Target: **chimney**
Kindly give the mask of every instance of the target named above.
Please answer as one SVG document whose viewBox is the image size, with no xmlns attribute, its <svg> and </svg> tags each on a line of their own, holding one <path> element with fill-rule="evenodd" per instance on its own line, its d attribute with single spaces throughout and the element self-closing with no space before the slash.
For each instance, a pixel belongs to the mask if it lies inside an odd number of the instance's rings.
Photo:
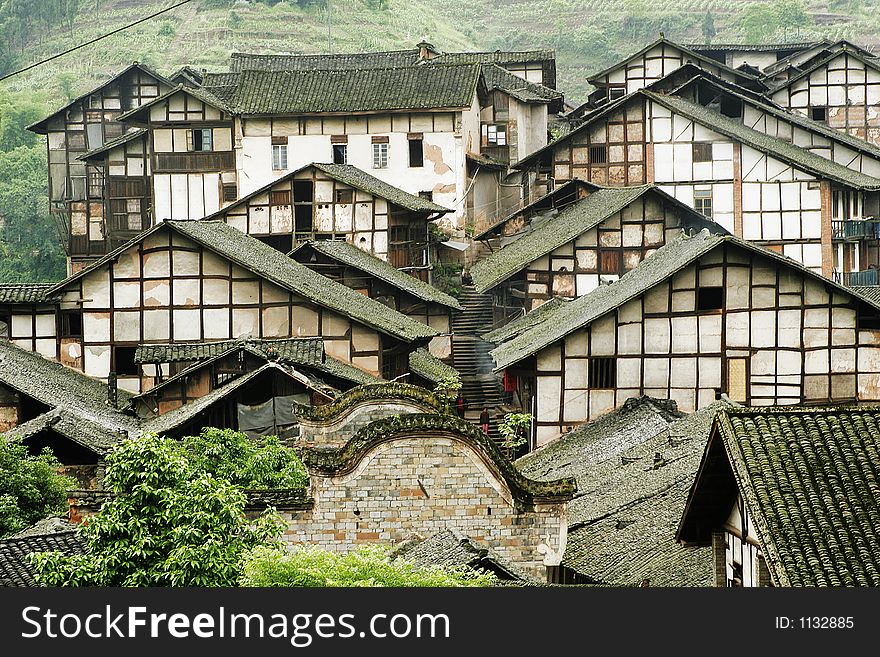
<svg viewBox="0 0 880 657">
<path fill-rule="evenodd" d="M 419 60 L 427 60 L 432 58 L 436 53 L 435 47 L 424 39 L 416 45 L 419 50 Z"/>
</svg>

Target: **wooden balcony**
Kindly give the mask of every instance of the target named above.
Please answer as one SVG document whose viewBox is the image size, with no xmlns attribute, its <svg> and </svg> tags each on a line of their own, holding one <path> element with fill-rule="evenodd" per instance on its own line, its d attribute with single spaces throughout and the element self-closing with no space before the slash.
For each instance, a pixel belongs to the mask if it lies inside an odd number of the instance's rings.
<svg viewBox="0 0 880 657">
<path fill-rule="evenodd" d="M 832 220 L 832 240 L 837 241 L 858 241 L 864 239 L 877 239 L 880 235 L 880 223 L 876 220 L 859 219 L 855 220 Z"/>
<path fill-rule="evenodd" d="M 876 286 L 880 285 L 880 269 L 869 269 L 869 270 L 850 272 L 840 272 L 834 271 L 833 276 L 835 282 L 848 286 Z"/>
<path fill-rule="evenodd" d="M 235 159 L 233 151 L 223 151 L 219 152 L 209 151 L 202 152 L 156 153 L 156 172 L 194 172 L 231 170 L 235 168 Z"/>
</svg>

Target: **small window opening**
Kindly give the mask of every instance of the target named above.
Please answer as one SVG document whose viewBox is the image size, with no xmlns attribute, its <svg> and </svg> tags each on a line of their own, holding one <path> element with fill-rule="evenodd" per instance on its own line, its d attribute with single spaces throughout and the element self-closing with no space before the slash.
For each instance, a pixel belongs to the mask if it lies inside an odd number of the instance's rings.
<svg viewBox="0 0 880 657">
<path fill-rule="evenodd" d="M 616 359 L 612 357 L 594 357 L 589 360 L 588 365 L 588 384 L 590 389 L 607 389 L 616 387 Z"/>
<path fill-rule="evenodd" d="M 697 311 L 703 311 L 720 310 L 723 306 L 723 287 L 700 287 L 697 291 Z"/>
</svg>

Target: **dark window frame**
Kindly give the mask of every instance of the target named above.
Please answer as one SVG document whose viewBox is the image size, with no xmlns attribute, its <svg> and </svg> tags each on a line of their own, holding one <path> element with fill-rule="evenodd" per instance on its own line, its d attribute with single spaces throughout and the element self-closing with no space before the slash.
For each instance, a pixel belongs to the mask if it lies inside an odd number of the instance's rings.
<svg viewBox="0 0 880 657">
<path fill-rule="evenodd" d="M 412 138 L 408 139 L 409 165 L 410 168 L 424 168 L 424 139 L 420 137 L 418 138 Z"/>
<path fill-rule="evenodd" d="M 698 312 L 709 312 L 722 310 L 724 306 L 724 288 L 721 286 L 707 286 L 703 287 L 698 287 L 696 293 L 696 308 Z"/>
<path fill-rule="evenodd" d="M 589 389 L 612 389 L 616 388 L 616 357 L 590 357 L 588 360 L 588 385 Z"/>
<path fill-rule="evenodd" d="M 694 163 L 701 162 L 710 162 L 713 160 L 712 151 L 712 142 L 692 142 L 692 155 Z"/>
</svg>

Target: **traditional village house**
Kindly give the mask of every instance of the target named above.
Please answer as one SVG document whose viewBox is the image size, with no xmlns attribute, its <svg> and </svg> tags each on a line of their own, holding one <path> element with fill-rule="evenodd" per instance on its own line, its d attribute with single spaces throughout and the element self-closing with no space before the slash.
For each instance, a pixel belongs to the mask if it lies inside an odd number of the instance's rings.
<svg viewBox="0 0 880 657">
<path fill-rule="evenodd" d="M 753 90 L 762 91 L 767 87 L 755 74 L 733 68 L 717 60 L 670 41 L 662 37 L 617 64 L 586 78 L 597 89 L 590 95 L 589 104 L 594 107 L 619 99 L 633 92 L 646 87 L 686 64 L 693 64 L 729 81 Z"/>
<path fill-rule="evenodd" d="M 428 223 L 451 211 L 423 197 L 414 195 L 397 188 L 349 164 L 320 164 L 312 163 L 286 175 L 228 205 L 207 219 L 220 219 L 287 254 L 304 240 L 343 240 L 423 280 L 427 280 L 433 260 L 430 244 Z"/>
<path fill-rule="evenodd" d="M 860 48 L 854 48 L 845 42 L 823 51 L 797 68 L 788 70 L 786 79 L 775 84 L 768 93 L 768 97 L 778 104 L 842 131 L 880 146 L 880 61 Z"/>
<path fill-rule="evenodd" d="M 40 353 L 51 358 L 55 356 L 58 330 L 57 323 L 57 303 L 59 296 L 49 293 L 53 284 L 0 284 L 0 340 L 8 340 L 26 349 Z"/>
<path fill-rule="evenodd" d="M 812 44 L 808 47 L 781 58 L 776 62 L 763 67 L 761 72 L 766 81 L 772 86 L 807 69 L 815 62 L 825 58 L 831 53 L 838 52 L 845 49 L 865 57 L 874 57 L 873 53 L 866 49 L 844 39 L 833 41 L 825 39 Z"/>
<path fill-rule="evenodd" d="M 106 143 L 123 137 L 127 128 L 118 118 L 122 113 L 166 93 L 172 86 L 171 82 L 143 64 L 135 63 L 92 90 L 78 97 L 48 117 L 27 127 L 33 132 L 47 136 L 50 210 L 57 223 L 68 258 L 68 271 L 72 272 L 114 248 L 113 208 L 108 206 L 107 199 L 129 199 L 131 203 L 126 203 L 126 214 L 141 214 L 149 204 L 148 189 L 137 182 L 139 177 L 134 174 L 144 153 L 135 154 L 136 147 L 131 147 L 132 163 L 124 175 L 114 171 L 113 178 L 107 179 L 99 169 L 80 159 L 85 153 L 101 147 Z M 141 209 L 134 211 L 135 200 Z M 117 181 L 117 176 L 129 179 Z"/>
<path fill-rule="evenodd" d="M 567 507 L 568 539 L 560 566 L 549 569 L 550 581 L 562 584 L 593 583 L 615 586 L 712 586 L 712 555 L 710 549 L 689 549 L 676 543 L 674 535 L 703 452 L 711 423 L 716 411 L 731 404 L 720 400 L 689 416 L 679 411 L 674 401 L 640 397 L 627 400 L 622 406 L 517 460 L 515 465 L 525 475 L 542 481 L 563 476 L 576 478 L 579 494 Z"/>
<path fill-rule="evenodd" d="M 707 58 L 715 60 L 731 68 L 738 69 L 744 65 L 761 72 L 787 58 L 807 52 L 812 52 L 818 44 L 814 42 L 791 42 L 789 43 L 763 44 L 685 44 L 687 49 Z"/>
<path fill-rule="evenodd" d="M 301 244 L 290 254 L 293 259 L 327 277 L 337 281 L 410 317 L 437 330 L 440 334 L 431 340 L 430 347 L 431 353 L 442 358 L 449 358 L 452 352 L 451 335 L 453 313 L 463 310 L 461 304 L 453 297 L 353 245 L 341 240 L 315 240 Z"/>
<path fill-rule="evenodd" d="M 79 532 L 77 525 L 62 517 L 53 516 L 38 522 L 34 525 L 4 539 L 0 540 L 0 587 L 37 587 L 34 567 L 26 557 L 35 552 L 51 552 L 56 551 L 66 554 L 81 554 L 85 548 L 85 542 Z"/>
<path fill-rule="evenodd" d="M 716 416 L 705 451 L 678 528 L 677 540 L 685 546 L 711 546 L 714 563 L 714 583 L 718 586 L 877 586 L 880 582 L 880 570 L 875 539 L 880 528 L 879 499 L 876 483 L 880 460 L 880 411 L 875 407 L 833 407 L 825 408 L 724 409 Z"/>
<path fill-rule="evenodd" d="M 698 231 L 706 227 L 715 232 L 727 232 L 701 214 L 652 186 L 600 188 L 545 217 L 531 219 L 530 231 L 481 260 L 471 269 L 475 287 L 479 293 L 492 292 L 494 324 L 499 325 L 533 310 L 553 297 L 573 298 L 587 294 L 603 283 L 612 282 L 635 267 L 647 256 L 685 230 Z"/>
<path fill-rule="evenodd" d="M 704 232 L 667 243 L 616 282 L 546 312 L 541 320 L 491 351 L 498 369 L 508 378 L 515 377 L 524 408 L 535 415 L 535 439 L 539 445 L 640 395 L 673 399 L 685 413 L 705 407 L 724 392 L 732 401 L 761 405 L 880 400 L 880 365 L 874 345 L 880 335 L 880 306 L 786 257 L 735 237 Z"/>
<path fill-rule="evenodd" d="M 578 128 L 517 164 L 534 183 L 537 194 L 567 180 L 578 179 L 617 186 L 653 183 L 738 236 L 765 245 L 805 264 L 810 268 L 848 283 L 855 283 L 878 255 L 876 248 L 865 249 L 866 262 L 860 259 L 861 250 L 834 249 L 834 222 L 859 220 L 880 215 L 880 180 L 788 142 L 784 133 L 774 137 L 744 124 L 740 118 L 733 118 L 686 98 L 642 89 L 589 115 Z M 853 160 L 853 167 L 860 168 L 864 154 Z"/>
<path fill-rule="evenodd" d="M 326 352 L 371 374 L 392 378 L 406 371 L 409 351 L 428 343 L 439 332 L 309 269 L 271 247 L 220 221 L 161 222 L 76 274 L 50 288 L 48 294 L 59 295 L 57 349 L 53 357 L 98 379 L 116 374 L 119 386 L 136 392 L 150 388 L 158 372 L 152 366 L 140 367 L 134 358 L 139 344 L 213 341 L 247 337 L 262 338 L 323 337 Z M 22 334 L 15 340 L 24 345 L 35 338 Z"/>
</svg>

